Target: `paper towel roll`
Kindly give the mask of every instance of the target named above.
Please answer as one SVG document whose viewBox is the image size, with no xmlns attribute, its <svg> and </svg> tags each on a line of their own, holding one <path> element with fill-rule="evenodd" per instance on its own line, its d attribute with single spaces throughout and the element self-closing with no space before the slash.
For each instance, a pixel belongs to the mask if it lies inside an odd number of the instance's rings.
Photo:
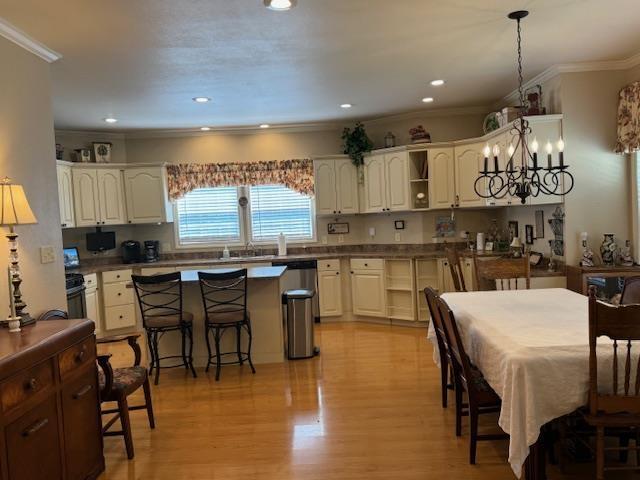
<svg viewBox="0 0 640 480">
<path fill-rule="evenodd" d="M 286 238 L 284 234 L 280 233 L 278 237 L 278 255 L 281 256 L 287 256 Z"/>
<path fill-rule="evenodd" d="M 476 247 L 478 251 L 484 251 L 485 247 L 485 234 L 481 232 L 480 232 L 478 233 L 477 234 L 476 243 Z"/>
</svg>

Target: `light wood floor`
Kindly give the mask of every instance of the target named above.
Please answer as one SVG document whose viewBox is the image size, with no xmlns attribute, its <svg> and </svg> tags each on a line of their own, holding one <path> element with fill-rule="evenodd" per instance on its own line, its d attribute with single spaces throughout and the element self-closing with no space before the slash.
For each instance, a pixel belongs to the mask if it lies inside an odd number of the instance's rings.
<svg viewBox="0 0 640 480">
<path fill-rule="evenodd" d="M 193 379 L 182 370 L 163 371 L 159 386 L 152 389 L 157 428 L 150 431 L 144 411 L 132 412 L 136 457 L 131 462 L 126 459 L 122 437 L 105 438 L 106 472 L 100 480 L 144 479 L 235 480 L 259 479 L 264 480 L 321 480 L 382 479 L 386 480 L 441 479 L 497 480 L 515 478 L 507 463 L 507 441 L 481 442 L 478 448 L 478 465 L 468 465 L 468 444 L 466 436 L 455 438 L 453 408 L 443 410 L 440 405 L 438 370 L 432 360 L 432 350 L 422 329 L 350 323 L 346 324 L 324 324 L 316 330 L 317 342 L 323 352 L 319 358 L 274 365 L 259 365 L 255 376 L 245 367 L 230 366 L 223 368 L 221 381 L 216 383 L 212 375 L 199 370 L 197 379 Z M 550 479 L 575 479 L 592 478 L 591 467 L 567 477 L 550 467 Z M 116 349 L 113 363 L 126 363 L 126 350 Z M 488 416 L 483 423 L 486 431 L 496 424 L 496 417 Z"/>
</svg>

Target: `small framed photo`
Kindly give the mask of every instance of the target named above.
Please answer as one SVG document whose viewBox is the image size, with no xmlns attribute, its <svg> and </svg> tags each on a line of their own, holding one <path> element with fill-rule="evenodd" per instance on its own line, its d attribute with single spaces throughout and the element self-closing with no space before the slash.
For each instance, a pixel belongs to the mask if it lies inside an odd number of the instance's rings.
<svg viewBox="0 0 640 480">
<path fill-rule="evenodd" d="M 327 230 L 329 235 L 330 234 L 348 234 L 349 232 L 349 223 L 347 222 L 342 222 L 340 223 L 328 223 Z"/>
<path fill-rule="evenodd" d="M 94 154 L 96 163 L 110 163 L 111 161 L 112 144 L 109 142 L 93 142 Z"/>
<path fill-rule="evenodd" d="M 533 225 L 525 225 L 525 238 L 526 244 L 531 245 L 533 244 L 535 239 L 534 234 L 534 229 Z"/>
<path fill-rule="evenodd" d="M 394 221 L 395 230 L 404 230 L 405 228 L 405 221 L 403 220 L 398 220 Z"/>
<path fill-rule="evenodd" d="M 487 241 L 489 242 L 485 242 L 485 246 L 484 250 L 487 251 L 493 251 L 494 245 L 492 241 Z"/>
<path fill-rule="evenodd" d="M 536 213 L 535 214 L 536 237 L 536 238 L 541 239 L 545 237 L 544 228 L 544 211 L 542 210 L 538 210 L 534 212 Z"/>
<path fill-rule="evenodd" d="M 515 237 L 519 237 L 519 225 L 517 221 L 509 221 L 508 223 L 509 239 L 510 244 L 511 242 Z"/>
</svg>

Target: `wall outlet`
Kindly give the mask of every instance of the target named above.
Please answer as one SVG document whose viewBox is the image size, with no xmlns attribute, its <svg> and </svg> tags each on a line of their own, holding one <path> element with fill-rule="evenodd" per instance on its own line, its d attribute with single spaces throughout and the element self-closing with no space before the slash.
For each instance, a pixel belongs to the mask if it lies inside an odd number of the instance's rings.
<svg viewBox="0 0 640 480">
<path fill-rule="evenodd" d="M 323 235 L 321 238 L 321 242 L 324 246 L 325 245 L 328 243 L 328 239 L 326 235 Z"/>
<path fill-rule="evenodd" d="M 55 262 L 56 258 L 56 256 L 55 251 L 53 246 L 43 246 L 40 249 L 41 264 L 46 264 Z"/>
<path fill-rule="evenodd" d="M 395 233 L 395 242 L 400 242 L 402 241 L 401 237 L 401 233 L 397 232 L 399 233 Z"/>
<path fill-rule="evenodd" d="M 344 235 L 340 234 L 339 236 L 338 234 L 338 243 L 344 243 Z"/>
</svg>

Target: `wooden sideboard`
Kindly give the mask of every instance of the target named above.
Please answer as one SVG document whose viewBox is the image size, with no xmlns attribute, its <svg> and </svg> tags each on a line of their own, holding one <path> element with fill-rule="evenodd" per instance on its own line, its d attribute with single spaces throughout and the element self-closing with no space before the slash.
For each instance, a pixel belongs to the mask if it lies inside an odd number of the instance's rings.
<svg viewBox="0 0 640 480">
<path fill-rule="evenodd" d="M 616 281 L 620 278 L 622 283 L 626 277 L 640 276 L 640 266 L 627 267 L 621 266 L 597 266 L 593 267 L 567 266 L 567 288 L 576 292 L 586 295 L 588 294 L 589 283 L 593 283 L 597 278 L 601 282 L 595 282 L 599 289 L 602 286 L 597 283 Z M 614 285 L 609 288 L 615 288 Z"/>
<path fill-rule="evenodd" d="M 96 478 L 104 469 L 96 357 L 96 347 L 93 322 L 89 320 L 54 320 L 41 322 L 25 327 L 21 333 L 9 333 L 7 329 L 0 329 L 0 448 L 0 479 L 5 480 L 83 480 Z"/>
</svg>

